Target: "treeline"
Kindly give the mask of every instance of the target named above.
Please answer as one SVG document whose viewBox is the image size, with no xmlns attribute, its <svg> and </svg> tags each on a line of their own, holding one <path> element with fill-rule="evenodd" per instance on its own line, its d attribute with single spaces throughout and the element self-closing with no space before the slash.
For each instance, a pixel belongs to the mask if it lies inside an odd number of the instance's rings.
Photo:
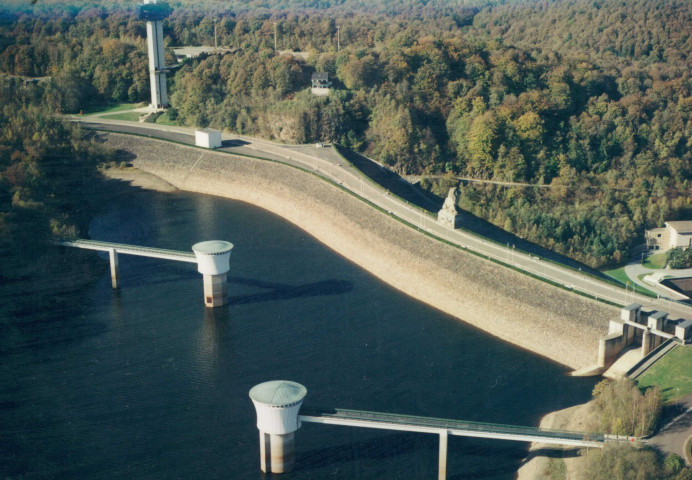
<svg viewBox="0 0 692 480">
<path fill-rule="evenodd" d="M 666 263 L 668 267 L 677 269 L 692 268 L 692 248 L 688 248 L 684 249 L 680 247 L 675 248 L 671 249 L 666 252 Z"/>
<path fill-rule="evenodd" d="M 692 468 L 685 466 L 684 460 L 674 453 L 664 459 L 658 451 L 648 447 L 639 448 L 626 445 L 606 445 L 603 449 L 595 448 L 588 451 L 585 456 L 586 467 L 584 469 L 585 478 L 592 480 L 611 480 L 615 479 L 630 480 L 692 480 Z"/>
<path fill-rule="evenodd" d="M 604 380 L 596 385 L 593 391 L 593 406 L 596 424 L 593 429 L 601 433 L 639 437 L 652 434 L 657 428 L 662 408 L 662 395 L 659 387 L 652 387 L 643 394 L 631 379 L 624 377 L 616 380 Z M 590 480 L 630 479 L 635 480 L 692 480 L 692 468 L 686 467 L 684 461 L 680 456 L 672 454 L 664 458 L 659 451 L 649 447 L 634 446 L 626 444 L 607 444 L 601 449 L 591 449 L 585 453 L 583 473 Z"/>
<path fill-rule="evenodd" d="M 459 206 L 517 235 L 596 267 L 623 262 L 646 229 L 689 212 L 691 192 L 690 116 L 692 98 L 685 42 L 668 42 L 662 56 L 633 57 L 639 50 L 621 50 L 633 56 L 611 61 L 613 48 L 590 51 L 588 45 L 556 52 L 540 43 L 530 48 L 515 47 L 496 32 L 482 25 L 510 25 L 511 12 L 518 9 L 538 25 L 561 32 L 582 28 L 551 22 L 551 28 L 540 23 L 541 14 L 556 8 L 555 18 L 567 18 L 574 5 L 598 15 L 599 22 L 618 20 L 621 31 L 637 21 L 620 2 L 601 2 L 598 9 L 584 2 L 553 2 L 480 10 L 434 10 L 416 19 L 408 15 L 359 15 L 358 11 L 346 18 L 278 14 L 263 21 L 242 16 L 220 20 L 216 33 L 225 43 L 243 50 L 235 55 L 192 62 L 176 75 L 172 103 L 181 123 L 200 124 L 292 142 L 333 141 L 362 152 L 401 173 L 449 173 L 482 179 L 549 185 L 546 189 L 487 186 L 463 187 Z M 636 30 L 670 31 L 665 22 L 690 23 L 682 13 L 687 3 L 639 1 L 637 20 L 644 14 L 648 20 Z M 313 98 L 307 91 L 310 73 L 326 70 L 335 84 L 335 91 L 326 99 Z M 273 53 L 273 21 L 277 23 L 278 47 L 309 52 L 307 62 Z M 184 34 L 211 41 L 212 26 L 188 28 Z M 446 193 L 436 180 L 422 184 L 442 196 Z M 342 49 L 335 52 L 337 23 Z M 650 42 L 669 38 L 651 33 Z M 172 42 L 179 41 L 173 26 Z"/>
<path fill-rule="evenodd" d="M 97 162 L 105 157 L 100 147 L 89 140 L 80 129 L 55 116 L 53 111 L 43 104 L 45 92 L 42 85 L 25 85 L 18 79 L 0 78 L 0 96 L 3 100 L 0 110 L 0 258 L 0 279 L 7 279 L 24 275 L 34 266 L 34 261 L 44 256 L 48 241 L 55 236 L 72 237 L 85 232 L 93 212 L 88 193 L 93 190 L 91 183 L 97 175 Z"/>
<path fill-rule="evenodd" d="M 135 19 L 131 12 L 118 11 L 108 12 L 104 7 L 79 9 L 73 8 L 56 15 L 20 15 L 6 12 L 4 16 L 15 20 L 0 28 L 0 73 L 33 77 L 51 76 L 46 99 L 50 107 L 63 112 L 76 113 L 93 105 L 115 102 L 139 102 L 146 98 L 149 92 L 145 23 Z"/>
<path fill-rule="evenodd" d="M 186 61 L 171 77 L 170 116 L 182 124 L 208 126 L 290 142 L 337 142 L 372 157 L 400 173 L 448 174 L 480 179 L 546 185 L 550 188 L 463 186 L 460 207 L 511 232 L 595 267 L 623 261 L 646 229 L 685 215 L 691 208 L 692 89 L 689 50 L 690 32 L 690 3 L 682 1 L 637 0 L 635 5 L 616 1 L 496 2 L 494 7 L 465 3 L 401 1 L 397 2 L 317 1 L 298 7 L 290 1 L 250 2 L 256 10 L 208 1 L 203 5 L 173 2 L 174 12 L 163 24 L 167 45 L 214 44 L 233 47 L 235 53 Z M 15 15 L 0 32 L 0 69 L 14 74 L 54 74 L 58 91 L 51 101 L 64 111 L 75 111 L 93 101 L 146 101 L 148 88 L 143 25 L 130 11 L 108 6 L 73 10 L 58 17 Z M 308 92 L 312 72 L 328 72 L 335 86 L 329 97 L 314 97 Z M 422 185 L 444 196 L 449 181 L 429 180 Z M 278 50 L 301 51 L 301 56 L 274 52 L 275 30 Z"/>
<path fill-rule="evenodd" d="M 631 379 L 624 377 L 614 381 L 604 380 L 597 384 L 593 391 L 593 403 L 598 424 L 597 431 L 609 434 L 640 437 L 650 435 L 655 431 L 661 414 L 663 402 L 660 388 L 656 386 L 649 389 L 643 394 Z"/>
</svg>

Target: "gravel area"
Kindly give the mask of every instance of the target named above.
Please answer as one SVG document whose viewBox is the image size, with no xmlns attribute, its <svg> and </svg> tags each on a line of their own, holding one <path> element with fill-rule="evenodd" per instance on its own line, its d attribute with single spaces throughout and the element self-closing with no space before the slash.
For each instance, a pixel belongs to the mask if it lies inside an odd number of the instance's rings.
<svg viewBox="0 0 692 480">
<path fill-rule="evenodd" d="M 369 206 L 352 195 L 305 172 L 280 164 L 178 145 L 156 140 L 111 133 L 102 135 L 108 146 L 129 152 L 136 157 L 132 161 L 136 168 L 157 176 L 179 189 L 221 196 L 248 202 L 278 214 L 306 231 L 323 243 L 399 290 L 500 338 L 574 369 L 579 369 L 596 363 L 598 338 L 607 333 L 608 320 L 616 314 L 616 309 L 561 290 L 427 237 Z"/>
</svg>

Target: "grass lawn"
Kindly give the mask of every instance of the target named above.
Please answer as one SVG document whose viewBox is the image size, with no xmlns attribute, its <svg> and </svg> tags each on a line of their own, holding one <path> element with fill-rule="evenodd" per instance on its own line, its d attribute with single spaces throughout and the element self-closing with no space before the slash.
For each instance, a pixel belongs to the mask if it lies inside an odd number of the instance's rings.
<svg viewBox="0 0 692 480">
<path fill-rule="evenodd" d="M 603 271 L 603 273 L 620 282 L 623 286 L 627 286 L 628 282 L 631 288 L 633 281 L 626 275 L 624 267 L 621 267 L 616 269 Z M 641 293 L 647 295 L 651 295 L 656 296 L 656 293 L 641 286 L 636 285 L 636 292 Z"/>
<path fill-rule="evenodd" d="M 648 386 L 659 385 L 662 391 L 665 402 L 672 402 L 687 395 L 692 393 L 692 354 L 692 347 L 688 346 L 678 346 L 653 365 L 642 375 L 637 380 L 637 384 L 641 389 Z"/>
<path fill-rule="evenodd" d="M 113 104 L 106 106 L 94 106 L 83 110 L 83 115 L 90 115 L 99 113 L 113 113 L 125 110 L 129 110 L 143 107 L 147 105 L 144 101 L 139 103 L 127 103 Z"/>
<path fill-rule="evenodd" d="M 647 256 L 644 260 L 642 264 L 645 267 L 653 269 L 662 269 L 665 267 L 666 259 L 666 254 L 664 251 L 663 253 L 659 253 Z"/>
<path fill-rule="evenodd" d="M 107 119 L 120 120 L 133 121 L 138 122 L 139 120 L 140 113 L 136 112 L 127 112 L 123 113 L 118 113 L 110 115 L 105 115 L 101 118 Z"/>
<path fill-rule="evenodd" d="M 167 111 L 162 113 L 162 114 L 158 116 L 155 123 L 159 124 L 168 125 L 177 125 L 177 123 L 169 118 L 168 113 Z"/>
<path fill-rule="evenodd" d="M 618 281 L 624 285 L 631 281 L 625 272 L 624 266 L 616 269 L 603 271 L 603 273 Z"/>
</svg>

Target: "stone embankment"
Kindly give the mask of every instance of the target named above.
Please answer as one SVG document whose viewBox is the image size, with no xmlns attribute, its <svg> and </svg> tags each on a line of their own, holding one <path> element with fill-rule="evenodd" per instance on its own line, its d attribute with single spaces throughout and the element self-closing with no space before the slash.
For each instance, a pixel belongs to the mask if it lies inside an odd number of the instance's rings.
<svg viewBox="0 0 692 480">
<path fill-rule="evenodd" d="M 351 194 L 308 173 L 281 164 L 178 145 L 162 141 L 111 133 L 103 135 L 107 145 L 132 153 L 136 168 L 157 176 L 179 189 L 225 197 L 248 202 L 276 213 L 309 233 L 326 245 L 399 290 L 504 340 L 549 358 L 573 369 L 579 369 L 596 363 L 598 339 L 607 332 L 608 319 L 617 313 L 615 309 L 567 292 L 432 239 L 368 205 Z"/>
</svg>

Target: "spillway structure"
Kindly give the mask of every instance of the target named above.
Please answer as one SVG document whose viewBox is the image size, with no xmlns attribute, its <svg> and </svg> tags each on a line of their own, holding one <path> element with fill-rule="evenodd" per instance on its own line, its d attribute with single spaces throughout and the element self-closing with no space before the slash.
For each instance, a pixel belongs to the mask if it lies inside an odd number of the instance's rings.
<svg viewBox="0 0 692 480">
<path fill-rule="evenodd" d="M 203 276 L 205 306 L 210 307 L 217 307 L 226 304 L 227 298 L 227 273 L 230 269 L 230 255 L 234 245 L 228 241 L 214 240 L 196 243 L 192 248 L 197 260 L 198 270 Z"/>
<path fill-rule="evenodd" d="M 301 425 L 299 413 L 303 400 L 307 393 L 307 389 L 302 385 L 296 382 L 281 380 L 275 380 L 262 383 L 252 388 L 249 393 L 257 414 L 257 427 L 259 431 L 260 449 L 260 462 L 261 470 L 266 473 L 285 473 L 291 471 L 295 462 L 295 449 L 294 434 Z"/>
<path fill-rule="evenodd" d="M 166 79 L 166 73 L 164 53 L 163 32 L 162 21 L 171 14 L 171 8 L 167 2 L 155 0 L 144 0 L 143 4 L 137 7 L 138 18 L 147 22 L 147 38 L 151 92 L 151 108 L 154 110 L 159 110 L 168 106 Z"/>
</svg>

